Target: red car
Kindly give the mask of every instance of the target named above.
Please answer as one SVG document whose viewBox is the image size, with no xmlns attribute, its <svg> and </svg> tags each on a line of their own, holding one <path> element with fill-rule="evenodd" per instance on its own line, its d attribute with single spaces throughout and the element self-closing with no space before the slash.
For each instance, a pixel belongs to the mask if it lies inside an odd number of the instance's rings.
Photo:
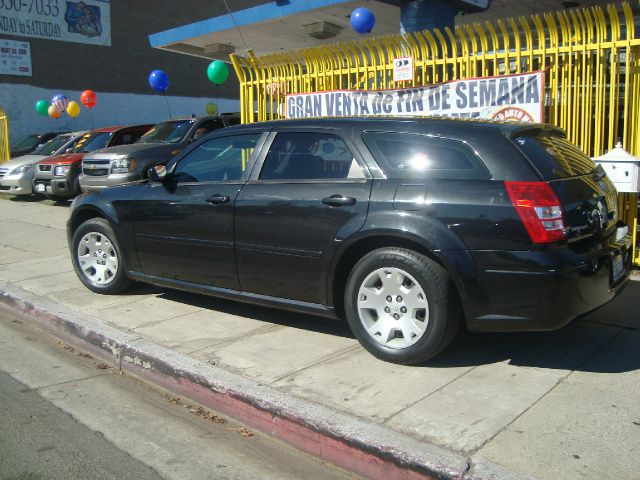
<svg viewBox="0 0 640 480">
<path fill-rule="evenodd" d="M 42 194 L 53 200 L 61 200 L 73 197 L 80 193 L 79 177 L 83 158 L 86 153 L 109 147 L 134 143 L 154 125 L 135 125 L 133 126 L 118 126 L 96 129 L 88 133 L 68 152 L 50 157 L 45 160 L 38 162 L 34 177 L 34 192 Z"/>
</svg>

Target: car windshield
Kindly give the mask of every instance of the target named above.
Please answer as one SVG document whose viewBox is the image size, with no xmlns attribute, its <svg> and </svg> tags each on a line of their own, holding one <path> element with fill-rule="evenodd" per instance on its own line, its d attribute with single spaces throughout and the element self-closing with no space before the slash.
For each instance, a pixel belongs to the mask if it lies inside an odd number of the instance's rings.
<svg viewBox="0 0 640 480">
<path fill-rule="evenodd" d="M 32 148 L 36 145 L 38 144 L 39 137 L 40 136 L 35 134 L 33 135 L 29 135 L 24 138 L 12 148 L 16 149 L 27 149 Z"/>
<path fill-rule="evenodd" d="M 58 152 L 63 146 L 69 142 L 72 137 L 65 135 L 61 135 L 52 139 L 43 145 L 37 148 L 33 153 L 36 155 L 42 155 L 49 156 L 54 154 Z"/>
<path fill-rule="evenodd" d="M 196 120 L 178 120 L 176 121 L 169 121 L 160 123 L 155 126 L 139 139 L 136 143 L 149 143 L 153 142 L 168 143 L 179 143 L 185 136 L 194 122 Z"/>
<path fill-rule="evenodd" d="M 100 149 L 106 147 L 110 139 L 114 132 L 94 132 L 84 135 L 78 142 L 73 149 L 73 153 L 85 153 Z"/>
</svg>

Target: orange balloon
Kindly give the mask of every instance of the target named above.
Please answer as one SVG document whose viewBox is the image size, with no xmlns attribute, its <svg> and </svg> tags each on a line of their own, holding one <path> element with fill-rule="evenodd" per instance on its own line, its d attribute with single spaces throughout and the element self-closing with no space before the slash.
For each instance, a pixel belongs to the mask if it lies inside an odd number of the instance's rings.
<svg viewBox="0 0 640 480">
<path fill-rule="evenodd" d="M 61 112 L 59 112 L 52 104 L 48 109 L 48 115 L 53 118 L 56 119 L 60 117 L 61 116 Z"/>
</svg>

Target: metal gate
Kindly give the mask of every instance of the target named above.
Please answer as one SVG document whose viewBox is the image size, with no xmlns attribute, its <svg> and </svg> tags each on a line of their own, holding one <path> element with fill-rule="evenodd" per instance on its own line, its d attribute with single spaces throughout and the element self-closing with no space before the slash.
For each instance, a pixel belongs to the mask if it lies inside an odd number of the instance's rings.
<svg viewBox="0 0 640 480">
<path fill-rule="evenodd" d="M 636 156 L 640 156 L 640 38 L 636 38 L 632 8 L 628 3 L 570 10 L 475 24 L 461 25 L 451 29 L 417 32 L 411 34 L 368 37 L 353 42 L 333 44 L 257 57 L 250 50 L 247 57 L 230 56 L 239 79 L 242 123 L 283 118 L 285 94 L 325 91 L 341 89 L 362 90 L 430 85 L 460 79 L 539 71 L 545 71 L 545 121 L 564 128 L 569 139 L 591 157 L 599 156 L 612 148 L 620 138 L 624 148 Z M 414 81 L 396 85 L 392 80 L 394 58 L 413 56 L 415 68 Z M 619 196 L 619 210 L 624 221 L 631 227 L 637 219 L 637 194 L 625 194 Z M 640 262 L 640 256 L 636 255 L 635 262 Z"/>
<path fill-rule="evenodd" d="M 10 156 L 9 142 L 8 119 L 3 109 L 0 109 L 0 163 L 8 161 Z"/>
</svg>

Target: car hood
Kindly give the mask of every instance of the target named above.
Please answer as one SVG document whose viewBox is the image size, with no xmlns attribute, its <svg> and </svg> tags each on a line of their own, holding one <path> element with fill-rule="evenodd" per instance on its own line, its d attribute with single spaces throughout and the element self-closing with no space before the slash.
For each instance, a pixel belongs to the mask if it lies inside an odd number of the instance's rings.
<svg viewBox="0 0 640 480">
<path fill-rule="evenodd" d="M 49 157 L 44 160 L 40 161 L 39 164 L 54 164 L 58 165 L 63 164 L 72 164 L 81 161 L 85 154 L 83 153 L 70 153 L 66 154 L 62 154 L 56 155 Z"/>
<path fill-rule="evenodd" d="M 185 147 L 183 143 L 174 144 L 152 143 L 133 143 L 135 144 L 124 145 L 98 150 L 86 155 L 86 159 L 110 159 L 118 157 L 140 157 L 147 158 L 157 156 L 168 159 L 184 149 Z M 172 154 L 174 151 L 177 153 Z"/>
<path fill-rule="evenodd" d="M 0 164 L 0 168 L 6 168 L 13 169 L 29 163 L 34 163 L 43 159 L 47 156 L 39 155 L 25 155 Z"/>
</svg>

